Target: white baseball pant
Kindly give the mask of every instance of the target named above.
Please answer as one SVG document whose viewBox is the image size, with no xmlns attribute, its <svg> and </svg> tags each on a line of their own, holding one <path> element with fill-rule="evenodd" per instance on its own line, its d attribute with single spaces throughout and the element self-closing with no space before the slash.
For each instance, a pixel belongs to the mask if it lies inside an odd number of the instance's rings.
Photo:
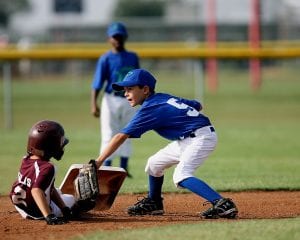
<svg viewBox="0 0 300 240">
<path fill-rule="evenodd" d="M 75 198 L 73 195 L 69 194 L 62 194 L 60 190 L 58 188 L 57 190 L 61 197 L 67 207 L 71 208 L 75 203 Z M 63 215 L 60 208 L 52 201 L 51 200 L 49 205 L 51 210 L 51 211 L 55 216 L 62 217 Z M 36 220 L 43 219 L 43 217 L 40 218 L 29 215 L 27 212 L 15 205 L 15 207 L 16 209 L 23 218 L 35 219 Z"/>
<path fill-rule="evenodd" d="M 126 126 L 133 116 L 135 112 L 135 108 L 131 107 L 128 102 L 126 98 L 112 95 L 112 94 L 104 93 L 102 100 L 100 121 L 101 127 L 101 142 L 100 153 L 102 152 L 109 142 L 113 136 Z M 131 144 L 131 140 L 127 139 L 119 148 L 116 152 L 111 155 L 111 158 L 118 156 L 129 157 L 132 151 Z"/>
<path fill-rule="evenodd" d="M 196 170 L 213 151 L 215 149 L 217 142 L 217 136 L 215 132 L 211 130 L 211 125 L 206 127 L 200 128 L 195 131 L 195 137 L 188 137 L 182 140 L 177 140 L 170 143 L 165 147 L 149 158 L 145 168 L 145 172 L 152 176 L 156 177 L 160 177 L 164 175 L 164 170 L 172 166 L 177 164 L 173 174 L 173 180 L 174 184 L 178 187 L 178 183 L 187 178 L 193 177 Z"/>
</svg>

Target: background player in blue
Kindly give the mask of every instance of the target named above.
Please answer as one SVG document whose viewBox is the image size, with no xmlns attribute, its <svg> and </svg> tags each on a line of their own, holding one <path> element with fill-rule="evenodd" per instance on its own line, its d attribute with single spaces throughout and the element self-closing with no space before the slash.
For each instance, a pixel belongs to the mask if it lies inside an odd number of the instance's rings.
<svg viewBox="0 0 300 240">
<path fill-rule="evenodd" d="M 100 117 L 101 135 L 101 142 L 100 153 L 104 149 L 114 134 L 120 131 L 129 121 L 134 114 L 135 110 L 129 106 L 122 92 L 116 92 L 111 88 L 112 83 L 116 83 L 123 80 L 124 77 L 130 70 L 139 68 L 139 59 L 136 53 L 127 51 L 125 48 L 125 42 L 128 36 L 127 30 L 124 24 L 118 22 L 114 22 L 108 27 L 107 32 L 108 40 L 112 47 L 112 49 L 100 57 L 97 64 L 92 85 L 91 98 L 91 112 L 96 117 Z M 128 161 L 131 154 L 131 143 L 129 139 L 119 149 L 104 162 L 104 165 L 108 166 L 112 165 L 112 159 L 116 156 L 120 156 L 120 167 L 124 168 L 127 172 L 129 177 L 131 177 L 128 171 Z M 102 88 L 104 88 L 104 92 L 101 107 L 101 115 L 100 113 L 100 109 L 97 102 L 97 99 Z"/>
<path fill-rule="evenodd" d="M 174 165 L 177 165 L 173 175 L 173 180 L 176 186 L 188 189 L 211 203 L 212 207 L 201 213 L 201 217 L 206 218 L 235 218 L 238 212 L 237 207 L 231 199 L 223 197 L 204 182 L 194 176 L 194 171 L 199 167 L 215 148 L 217 141 L 217 136 L 215 130 L 208 117 L 200 113 L 202 106 L 198 101 L 185 99 L 162 93 L 155 93 L 155 89 L 156 79 L 147 71 L 143 69 L 137 69 L 131 71 L 127 74 L 122 82 L 113 84 L 112 86 L 114 90 L 119 91 L 125 90 L 125 96 L 131 106 L 142 105 L 139 109 L 129 123 L 118 133 L 113 137 L 108 145 L 97 159 L 97 165 L 100 167 L 104 160 L 120 147 L 125 140 L 129 138 L 138 138 L 144 133 L 150 130 L 153 130 L 163 137 L 172 141 L 170 143 L 148 159 L 145 170 L 149 175 L 149 191 L 148 196 L 128 208 L 128 215 L 160 215 L 164 213 L 162 193 L 162 187 L 164 179 L 164 170 Z"/>
</svg>

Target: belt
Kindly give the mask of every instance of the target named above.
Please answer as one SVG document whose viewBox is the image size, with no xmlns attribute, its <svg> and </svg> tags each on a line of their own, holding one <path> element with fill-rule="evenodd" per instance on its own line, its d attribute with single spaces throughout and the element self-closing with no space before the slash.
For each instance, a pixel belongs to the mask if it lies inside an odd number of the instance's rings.
<svg viewBox="0 0 300 240">
<path fill-rule="evenodd" d="M 197 130 L 192 131 L 189 135 L 189 137 L 193 138 L 197 136 L 195 132 Z M 213 126 L 208 126 L 210 131 L 213 132 L 215 132 L 215 130 Z"/>
</svg>

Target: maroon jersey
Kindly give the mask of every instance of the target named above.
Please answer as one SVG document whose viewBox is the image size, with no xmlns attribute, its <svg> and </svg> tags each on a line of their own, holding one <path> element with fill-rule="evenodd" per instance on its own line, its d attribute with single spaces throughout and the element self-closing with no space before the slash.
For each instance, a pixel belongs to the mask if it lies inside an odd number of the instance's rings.
<svg viewBox="0 0 300 240">
<path fill-rule="evenodd" d="M 31 193 L 32 188 L 38 188 L 44 190 L 45 194 L 48 204 L 50 204 L 50 193 L 53 186 L 54 188 L 55 173 L 55 169 L 54 165 L 50 162 L 45 160 L 39 159 L 32 159 L 31 160 L 29 156 L 25 156 L 22 161 L 20 169 L 18 173 L 18 179 L 14 182 L 10 193 L 10 197 L 14 205 L 21 209 L 30 217 L 38 218 L 43 216 L 35 202 Z"/>
</svg>

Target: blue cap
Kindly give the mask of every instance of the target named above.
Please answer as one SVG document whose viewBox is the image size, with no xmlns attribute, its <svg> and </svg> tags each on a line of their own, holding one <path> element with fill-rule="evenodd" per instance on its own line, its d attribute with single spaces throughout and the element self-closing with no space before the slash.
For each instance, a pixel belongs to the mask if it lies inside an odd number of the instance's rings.
<svg viewBox="0 0 300 240">
<path fill-rule="evenodd" d="M 139 85 L 144 86 L 149 86 L 149 88 L 153 90 L 155 89 L 156 79 L 147 71 L 143 69 L 134 69 L 136 70 L 129 71 L 122 81 L 117 83 L 112 84 L 112 88 L 116 91 L 120 91 L 124 90 L 124 87 L 130 87 Z"/>
<path fill-rule="evenodd" d="M 107 30 L 107 33 L 108 37 L 112 37 L 116 35 L 121 35 L 126 38 L 127 38 L 128 35 L 127 32 L 125 25 L 119 22 L 115 22 L 110 25 L 109 26 Z"/>
</svg>

